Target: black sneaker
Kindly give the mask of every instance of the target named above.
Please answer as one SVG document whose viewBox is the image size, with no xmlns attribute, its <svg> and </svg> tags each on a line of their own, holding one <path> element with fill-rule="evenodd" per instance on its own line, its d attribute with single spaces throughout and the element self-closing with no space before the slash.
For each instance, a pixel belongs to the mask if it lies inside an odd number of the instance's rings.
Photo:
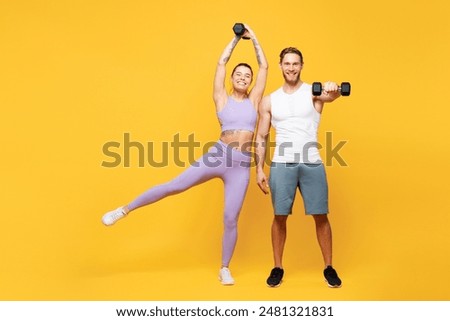
<svg viewBox="0 0 450 321">
<path fill-rule="evenodd" d="M 329 287 L 334 288 L 340 288 L 342 283 L 335 270 L 332 266 L 327 266 L 323 273 L 326 281 Z"/>
<path fill-rule="evenodd" d="M 277 287 L 281 284 L 284 273 L 284 270 L 280 268 L 276 267 L 272 269 L 270 275 L 266 281 L 268 286 L 273 287 Z"/>
</svg>

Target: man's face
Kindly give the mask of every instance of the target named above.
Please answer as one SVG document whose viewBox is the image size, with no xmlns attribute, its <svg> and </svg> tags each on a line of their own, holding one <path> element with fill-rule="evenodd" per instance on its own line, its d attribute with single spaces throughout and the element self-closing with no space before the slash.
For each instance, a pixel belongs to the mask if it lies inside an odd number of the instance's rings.
<svg viewBox="0 0 450 321">
<path fill-rule="evenodd" d="M 280 67 L 282 71 L 284 79 L 288 83 L 294 84 L 297 83 L 300 77 L 301 72 L 303 65 L 301 62 L 300 56 L 294 53 L 287 53 L 283 58 Z"/>
</svg>

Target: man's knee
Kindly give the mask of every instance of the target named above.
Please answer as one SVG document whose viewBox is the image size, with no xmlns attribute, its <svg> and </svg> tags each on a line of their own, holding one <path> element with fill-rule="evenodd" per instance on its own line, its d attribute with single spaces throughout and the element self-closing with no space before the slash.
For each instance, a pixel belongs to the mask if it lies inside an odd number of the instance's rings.
<svg viewBox="0 0 450 321">
<path fill-rule="evenodd" d="M 286 226 L 287 218 L 288 220 L 288 215 L 274 215 L 274 218 L 273 223 L 278 226 Z"/>
<path fill-rule="evenodd" d="M 316 224 L 318 225 L 329 224 L 328 215 L 326 214 L 315 214 L 317 215 L 312 215 L 314 219 Z"/>
</svg>

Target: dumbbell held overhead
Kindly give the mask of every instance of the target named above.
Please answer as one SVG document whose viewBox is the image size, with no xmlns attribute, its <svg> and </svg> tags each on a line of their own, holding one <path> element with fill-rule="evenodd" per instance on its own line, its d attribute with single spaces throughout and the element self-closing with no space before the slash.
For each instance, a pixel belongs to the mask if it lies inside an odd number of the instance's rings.
<svg viewBox="0 0 450 321">
<path fill-rule="evenodd" d="M 233 25 L 233 30 L 235 34 L 235 35 L 247 40 L 251 38 L 244 36 L 243 38 L 244 33 L 247 31 L 243 23 L 235 23 L 234 27 Z"/>
<path fill-rule="evenodd" d="M 338 91 L 340 92 L 342 96 L 349 96 L 351 92 L 351 86 L 349 82 L 342 82 L 340 86 L 338 87 Z M 321 95 L 323 90 L 322 85 L 320 82 L 314 82 L 312 85 L 312 92 L 314 96 L 319 96 Z"/>
</svg>

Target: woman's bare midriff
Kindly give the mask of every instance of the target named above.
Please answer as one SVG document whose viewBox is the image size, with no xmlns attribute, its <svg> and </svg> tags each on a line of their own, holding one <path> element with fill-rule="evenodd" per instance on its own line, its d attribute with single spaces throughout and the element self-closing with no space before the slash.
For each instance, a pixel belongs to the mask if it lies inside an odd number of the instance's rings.
<svg viewBox="0 0 450 321">
<path fill-rule="evenodd" d="M 248 152 L 252 152 L 252 147 L 253 137 L 254 133 L 250 131 L 244 130 L 226 130 L 221 133 L 220 140 L 231 147 L 238 150 Z"/>
</svg>

